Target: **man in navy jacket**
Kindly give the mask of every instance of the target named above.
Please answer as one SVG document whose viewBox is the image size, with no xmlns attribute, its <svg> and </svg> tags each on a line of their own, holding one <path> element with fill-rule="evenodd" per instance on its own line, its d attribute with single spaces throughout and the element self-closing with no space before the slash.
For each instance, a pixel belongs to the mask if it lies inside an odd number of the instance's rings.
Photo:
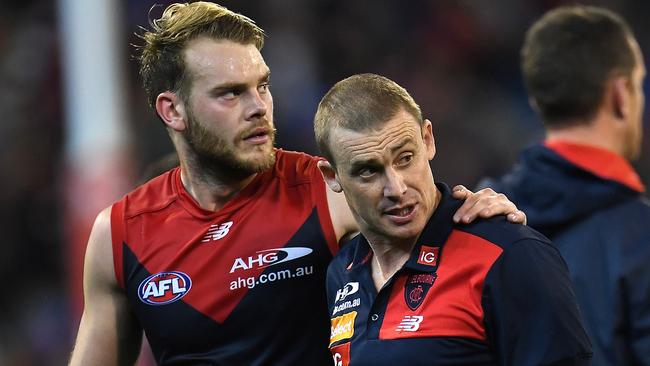
<svg viewBox="0 0 650 366">
<path fill-rule="evenodd" d="M 556 248 L 543 236 L 527 226 L 509 224 L 500 218 L 479 221 L 465 227 L 454 223 L 453 216 L 458 203 L 447 186 L 435 181 L 429 164 L 436 152 L 432 125 L 406 90 L 391 80 L 376 74 L 357 74 L 336 83 L 320 102 L 315 118 L 316 139 L 326 160 L 317 163 L 331 191 L 344 194 L 361 233 L 339 252 L 328 267 L 326 289 L 331 322 L 330 349 L 336 366 L 382 365 L 561 366 L 589 365 L 591 346 L 582 323 L 567 267 Z"/>
<path fill-rule="evenodd" d="M 480 184 L 504 193 L 527 213 L 529 225 L 548 236 L 558 248 L 567 262 L 587 331 L 592 341 L 594 365 L 650 365 L 650 205 L 643 196 L 644 187 L 629 161 L 638 157 L 641 143 L 644 100 L 642 85 L 645 73 L 641 51 L 628 25 L 617 15 L 601 8 L 579 6 L 559 8 L 548 13 L 535 23 L 528 32 L 521 54 L 522 71 L 532 105 L 546 126 L 546 140 L 523 151 L 519 162 L 508 175 L 496 181 L 489 180 Z"/>
</svg>

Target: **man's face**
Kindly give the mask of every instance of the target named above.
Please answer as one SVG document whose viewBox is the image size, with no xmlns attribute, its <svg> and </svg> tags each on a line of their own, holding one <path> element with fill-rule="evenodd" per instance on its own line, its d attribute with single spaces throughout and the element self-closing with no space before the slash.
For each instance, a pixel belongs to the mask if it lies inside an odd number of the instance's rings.
<svg viewBox="0 0 650 366">
<path fill-rule="evenodd" d="M 273 122 L 273 100 L 268 86 L 270 71 L 256 47 L 223 40 L 218 41 L 203 37 L 190 42 L 184 52 L 184 58 L 191 85 L 186 110 L 187 127 L 185 137 L 188 144 L 198 157 L 218 166 L 241 171 L 252 174 L 270 168 L 276 159 L 273 149 L 275 133 Z"/>
<path fill-rule="evenodd" d="M 357 132 L 341 128 L 334 128 L 331 133 L 331 142 L 336 168 L 336 178 L 363 233 L 370 240 L 387 240 L 391 241 L 410 240 L 418 237 L 435 208 L 437 195 L 429 162 L 435 154 L 431 123 L 427 120 L 422 128 L 412 115 L 401 109 L 397 114 L 377 130 Z"/>
<path fill-rule="evenodd" d="M 643 83 L 646 72 L 642 54 L 638 45 L 634 39 L 630 39 L 630 43 L 635 55 L 636 63 L 632 73 L 631 84 L 631 110 L 629 124 L 626 135 L 624 158 L 625 157 L 630 160 L 635 160 L 640 155 L 643 133 L 643 123 L 644 105 L 645 99 L 643 89 Z"/>
</svg>

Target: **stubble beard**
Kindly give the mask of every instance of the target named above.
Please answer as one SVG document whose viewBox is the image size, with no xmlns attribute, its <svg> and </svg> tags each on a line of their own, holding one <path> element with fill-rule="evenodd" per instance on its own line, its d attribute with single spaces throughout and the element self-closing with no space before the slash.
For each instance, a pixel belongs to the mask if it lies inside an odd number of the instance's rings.
<svg viewBox="0 0 650 366">
<path fill-rule="evenodd" d="M 275 151 L 272 149 L 261 157 L 257 153 L 254 157 L 248 158 L 244 157 L 223 139 L 200 124 L 190 113 L 188 116 L 188 121 L 186 133 L 186 140 L 193 153 L 196 162 L 200 168 L 207 172 L 229 172 L 234 175 L 247 176 L 265 171 L 271 168 L 275 163 Z M 271 143 L 272 147 L 275 142 L 275 128 L 270 133 Z M 264 145 L 261 149 L 267 149 Z"/>
</svg>

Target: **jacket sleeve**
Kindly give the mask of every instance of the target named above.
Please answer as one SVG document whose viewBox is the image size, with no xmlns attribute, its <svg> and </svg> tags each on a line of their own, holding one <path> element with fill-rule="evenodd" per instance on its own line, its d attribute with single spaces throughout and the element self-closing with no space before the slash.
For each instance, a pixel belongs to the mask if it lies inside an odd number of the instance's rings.
<svg viewBox="0 0 650 366">
<path fill-rule="evenodd" d="M 620 332 L 618 339 L 616 334 L 612 334 L 611 340 L 615 355 L 622 355 L 623 359 L 615 360 L 620 363 L 639 365 L 650 365 L 650 269 L 648 265 L 650 261 L 650 231 L 646 230 L 648 226 L 637 225 L 626 232 L 631 238 L 625 242 L 621 256 L 621 273 L 618 283 L 619 299 L 622 309 L 622 315 L 619 319 L 623 324 L 617 328 L 622 328 L 625 339 L 624 344 L 615 341 L 620 338 Z M 616 328 L 616 333 L 622 330 Z"/>
<path fill-rule="evenodd" d="M 532 239 L 523 239 L 509 246 L 496 261 L 488 273 L 485 281 L 482 301 L 485 311 L 485 318 L 488 340 L 497 355 L 500 365 L 532 366 L 545 365 L 588 365 L 592 354 L 590 341 L 584 329 L 566 265 L 557 250 L 548 243 Z"/>
</svg>

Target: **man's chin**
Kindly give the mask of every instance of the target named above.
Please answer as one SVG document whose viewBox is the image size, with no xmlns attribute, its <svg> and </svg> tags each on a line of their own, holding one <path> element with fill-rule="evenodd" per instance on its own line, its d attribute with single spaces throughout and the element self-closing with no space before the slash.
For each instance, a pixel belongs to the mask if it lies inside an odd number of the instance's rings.
<svg viewBox="0 0 650 366">
<path fill-rule="evenodd" d="M 239 160 L 239 166 L 244 170 L 246 170 L 252 173 L 259 173 L 267 170 L 273 167 L 275 163 L 276 157 L 275 151 L 271 150 L 267 152 L 256 152 L 253 156 L 249 156 L 243 159 Z"/>
<path fill-rule="evenodd" d="M 424 225 L 414 220 L 407 224 L 401 225 L 396 225 L 391 222 L 385 224 L 384 229 L 387 236 L 391 237 L 397 240 L 412 239 L 410 238 L 418 237 L 424 229 Z"/>
</svg>

